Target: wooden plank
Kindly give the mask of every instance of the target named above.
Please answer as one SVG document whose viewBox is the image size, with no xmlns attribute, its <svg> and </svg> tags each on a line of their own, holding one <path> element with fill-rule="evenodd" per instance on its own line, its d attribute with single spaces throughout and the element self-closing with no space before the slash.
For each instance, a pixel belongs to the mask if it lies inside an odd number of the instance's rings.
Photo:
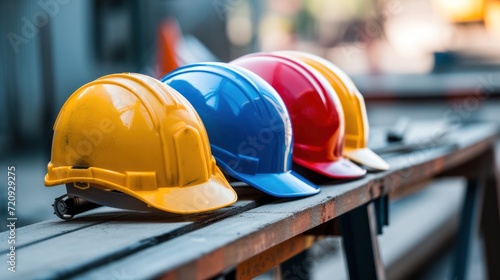
<svg viewBox="0 0 500 280">
<path fill-rule="evenodd" d="M 257 255 L 239 264 L 236 268 L 236 279 L 241 280 L 253 279 L 255 277 L 267 271 L 294 256 L 312 246 L 317 237 L 305 235 L 301 234 L 290 239 L 273 247 L 268 249 Z"/>
<path fill-rule="evenodd" d="M 103 207 L 87 212 L 86 214 L 69 221 L 63 221 L 57 218 L 16 229 L 16 248 L 18 249 L 65 234 L 69 234 L 75 231 L 97 224 L 106 222 L 123 216 L 127 214 L 127 212 L 122 210 L 105 207 Z M 8 249 L 7 241 L 0 244 L 0 254 L 6 253 Z M 0 232 L 0 240 L 7 240 L 9 232 Z"/>
<path fill-rule="evenodd" d="M 405 155 L 393 159 L 398 167 L 386 172 L 371 174 L 360 180 L 331 186 L 323 186 L 321 194 L 298 200 L 280 200 L 246 212 L 236 217 L 229 218 L 201 230 L 189 233 L 171 241 L 163 243 L 82 275 L 83 278 L 101 275 L 112 275 L 117 271 L 126 269 L 137 278 L 148 278 L 162 275 L 170 279 L 187 277 L 202 278 L 211 277 L 222 271 L 311 228 L 334 218 L 393 189 L 402 187 L 433 176 L 473 158 L 493 145 L 496 134 L 496 128 L 487 125 L 465 130 L 461 138 L 456 138 L 458 150 L 431 149 L 420 156 L 410 160 Z M 196 237 L 211 241 L 206 243 L 196 251 L 185 252 L 182 256 L 171 257 L 169 251 L 179 244 L 187 248 Z M 199 268 L 205 262 L 218 264 L 215 266 Z M 383 178 L 394 177 L 389 185 Z M 413 172 L 407 172 L 407 168 L 412 168 Z"/>
<path fill-rule="evenodd" d="M 232 206 L 209 213 L 194 215 L 174 215 L 166 213 L 150 213 L 125 211 L 127 214 L 117 214 L 115 210 L 108 214 L 102 213 L 99 219 L 107 222 L 95 223 L 95 216 L 91 215 L 83 216 L 80 220 L 92 220 L 87 226 L 83 226 L 67 234 L 56 235 L 16 250 L 16 254 L 26 265 L 19 265 L 15 274 L 7 274 L 8 270 L 0 270 L 0 280 L 9 275 L 9 279 L 21 279 L 32 278 L 33 274 L 41 278 L 65 278 L 129 254 L 183 234 L 213 223 L 220 219 L 240 213 L 274 199 L 259 192 L 257 196 L 244 197 Z M 7 254 L 2 254 L 1 260 L 5 262 L 7 258 Z M 61 221 L 60 225 L 68 222 Z M 49 223 L 42 226 L 50 226 Z"/>
<path fill-rule="evenodd" d="M 125 275 L 135 278 L 153 278 L 159 276 L 163 272 L 173 270 L 164 276 L 168 279 L 202 279 L 212 277 L 219 273 L 224 269 L 234 266 L 265 250 L 348 211 L 355 207 L 350 190 L 354 192 L 358 199 L 369 201 L 371 192 L 367 189 L 358 193 L 359 189 L 354 181 L 340 186 L 326 188 L 322 191 L 325 195 L 318 204 L 318 196 L 313 196 L 297 200 L 282 200 L 267 204 L 209 226 L 201 230 L 189 233 L 172 240 L 142 251 L 129 258 L 122 259 L 87 274 L 82 274 L 82 279 L 97 277 L 101 275 L 114 275 L 119 271 L 124 271 Z M 173 255 L 170 252 L 178 252 L 177 247 L 184 248 L 192 248 L 194 240 L 203 240 L 202 244 L 196 244 L 197 251 L 191 250 Z M 217 265 L 204 266 L 203 263 L 216 263 Z"/>
<path fill-rule="evenodd" d="M 393 190 L 416 183 L 469 160 L 493 145 L 495 139 L 496 131 L 493 126 L 482 125 L 452 133 L 452 139 L 456 139 L 457 150 L 437 148 L 387 159 L 394 168 L 385 172 L 370 174 L 359 180 L 348 182 L 338 182 L 322 187 L 322 192 L 318 195 L 296 200 L 283 199 L 268 203 L 271 199 L 266 195 L 266 201 L 256 202 L 255 200 L 239 201 L 235 206 L 191 219 L 185 220 L 185 215 L 174 219 L 157 214 L 132 213 L 111 221 L 90 226 L 22 248 L 17 253 L 23 256 L 23 264 L 15 276 L 21 279 L 34 275 L 47 278 L 62 278 L 78 275 L 84 278 L 111 278 L 132 273 L 135 278 L 148 278 L 160 276 L 169 271 L 165 276 L 176 278 L 204 278 L 213 276 L 282 242 L 336 217 Z M 0 271 L 0 278 L 6 272 Z"/>
<path fill-rule="evenodd" d="M 152 278 L 162 275 L 166 267 L 178 269 L 164 275 L 165 279 L 204 279 L 215 276 L 225 268 L 233 266 L 274 246 L 303 232 L 304 224 L 300 222 L 300 218 L 294 217 L 293 213 L 254 213 L 250 210 L 239 215 L 221 221 L 216 224 L 208 226 L 203 231 L 195 231 L 137 253 L 133 259 L 125 258 L 83 275 L 75 279 L 90 279 L 100 276 L 106 278 L 119 272 L 133 279 Z M 257 222 L 261 227 L 254 227 Z M 266 205 L 266 209 L 273 208 Z M 293 225 L 296 223 L 303 226 Z M 191 261 L 186 263 L 186 259 Z"/>
<path fill-rule="evenodd" d="M 387 176 L 380 178 L 383 180 L 384 187 L 389 189 L 384 191 L 390 192 L 395 191 L 399 188 L 403 187 L 405 188 L 413 184 L 421 182 L 428 178 L 431 178 L 443 172 L 454 168 L 476 157 L 493 146 L 497 135 L 497 125 L 485 124 L 475 126 L 467 127 L 451 132 L 448 138 L 452 140 L 455 145 L 454 150 L 449 150 L 449 147 L 437 147 L 433 149 L 426 149 L 419 151 L 388 159 L 388 162 L 394 167 L 399 167 L 395 170 L 384 172 Z"/>
<path fill-rule="evenodd" d="M 96 224 L 103 223 L 119 218 L 130 213 L 135 213 L 131 211 L 107 207 L 100 207 L 78 215 L 71 220 L 65 221 L 58 218 L 54 215 L 54 219 L 22 227 L 16 229 L 16 233 L 20 238 L 16 238 L 16 248 L 18 249 L 65 234 L 68 234 L 73 232 Z M 236 190 L 241 200 L 261 200 L 265 196 L 263 193 L 240 182 L 230 183 Z M 5 242 L 0 244 L 0 253 L 2 254 L 8 251 L 9 244 Z M 0 240 L 7 240 L 9 233 L 8 231 L 0 232 Z M 207 215 L 197 215 L 197 217 L 203 217 L 213 215 L 209 214 Z M 172 213 L 171 217 L 181 217 Z M 164 213 L 165 217 L 169 216 L 169 213 Z M 218 212 L 227 211 L 225 209 Z"/>
</svg>

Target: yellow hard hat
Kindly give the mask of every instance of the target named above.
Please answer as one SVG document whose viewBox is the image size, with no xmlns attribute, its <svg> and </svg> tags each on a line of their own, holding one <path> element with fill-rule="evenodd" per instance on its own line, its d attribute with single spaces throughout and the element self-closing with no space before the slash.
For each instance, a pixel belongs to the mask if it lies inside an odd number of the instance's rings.
<svg viewBox="0 0 500 280">
<path fill-rule="evenodd" d="M 105 76 L 83 86 L 71 95 L 63 106 L 55 122 L 51 158 L 45 180 L 45 186 L 64 184 L 77 189 L 82 197 L 88 194 L 91 202 L 96 189 L 110 193 L 119 192 L 139 200 L 148 206 L 164 211 L 183 214 L 196 213 L 217 209 L 234 203 L 238 197 L 217 166 L 211 152 L 207 134 L 200 118 L 189 102 L 174 89 L 153 78 L 140 74 L 124 73 Z M 115 202 L 110 201 L 108 206 L 116 206 Z"/>
<path fill-rule="evenodd" d="M 283 51 L 282 54 L 290 55 L 301 60 L 314 68 L 324 76 L 334 88 L 340 100 L 344 112 L 345 120 L 344 156 L 355 162 L 376 170 L 385 170 L 389 169 L 389 164 L 367 147 L 369 131 L 369 125 L 363 97 L 350 78 L 340 69 L 332 63 L 318 56 L 306 53 L 295 51 Z"/>
</svg>

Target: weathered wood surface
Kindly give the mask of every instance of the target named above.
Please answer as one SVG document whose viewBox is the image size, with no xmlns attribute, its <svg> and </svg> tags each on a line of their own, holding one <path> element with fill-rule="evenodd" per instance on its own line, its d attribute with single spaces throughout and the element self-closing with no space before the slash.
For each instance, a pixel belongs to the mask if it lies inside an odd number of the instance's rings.
<svg viewBox="0 0 500 280">
<path fill-rule="evenodd" d="M 276 266 L 276 263 L 282 263 L 312 246 L 317 241 L 321 239 L 320 237 L 316 236 L 301 234 L 290 239 L 285 242 L 276 245 L 258 255 L 251 258 L 239 264 L 236 269 L 236 279 L 241 280 L 253 279 L 255 277 L 267 271 Z M 282 278 L 286 277 L 282 271 Z"/>
<path fill-rule="evenodd" d="M 240 201 L 233 206 L 209 214 L 188 216 L 179 216 L 121 211 L 102 208 L 70 221 L 50 221 L 17 229 L 18 251 L 18 265 L 16 274 L 0 269 L 0 279 L 62 278 L 71 277 L 86 279 L 140 279 L 163 276 L 167 279 L 174 278 L 186 279 L 211 277 L 293 237 L 343 214 L 382 195 L 411 185 L 435 176 L 469 161 L 494 146 L 497 130 L 494 125 L 482 124 L 466 127 L 450 133 L 447 144 L 402 155 L 386 155 L 392 167 L 390 171 L 369 174 L 363 178 L 349 182 L 324 182 L 321 194 L 301 199 L 274 199 L 257 192 L 243 190 L 251 195 L 240 194 Z M 0 243 L 1 261 L 5 263 L 6 242 Z M 7 232 L 0 234 L 0 240 L 6 240 Z"/>
<path fill-rule="evenodd" d="M 17 268 L 15 273 L 0 271 L 0 279 L 48 279 L 69 277 L 94 267 L 99 263 L 104 263 L 156 244 L 213 223 L 223 218 L 240 213 L 268 202 L 273 198 L 246 188 L 242 188 L 240 200 L 232 206 L 208 214 L 188 215 L 173 215 L 166 213 L 148 213 L 119 210 L 105 207 L 94 210 L 70 221 L 53 220 L 18 229 L 16 242 Z M 2 260 L 6 260 L 7 242 L 3 242 L 0 248 L 2 255 Z M 2 232 L 2 240 L 7 238 L 7 232 Z M 25 266 L 18 263 L 30 263 Z"/>
</svg>

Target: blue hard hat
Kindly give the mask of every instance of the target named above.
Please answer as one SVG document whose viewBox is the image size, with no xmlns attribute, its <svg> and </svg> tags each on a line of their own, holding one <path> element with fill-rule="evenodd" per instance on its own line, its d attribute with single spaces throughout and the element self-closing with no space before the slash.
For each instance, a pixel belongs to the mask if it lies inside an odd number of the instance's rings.
<svg viewBox="0 0 500 280">
<path fill-rule="evenodd" d="M 319 192 L 319 188 L 298 174 L 291 170 L 293 140 L 291 122 L 286 107 L 278 93 L 264 80 L 248 70 L 223 63 L 199 63 L 185 66 L 177 69 L 165 76 L 162 81 L 180 92 L 193 106 L 200 116 L 207 130 L 213 154 L 220 168 L 231 176 L 240 180 L 271 195 L 279 197 L 294 197 L 312 195 Z"/>
</svg>

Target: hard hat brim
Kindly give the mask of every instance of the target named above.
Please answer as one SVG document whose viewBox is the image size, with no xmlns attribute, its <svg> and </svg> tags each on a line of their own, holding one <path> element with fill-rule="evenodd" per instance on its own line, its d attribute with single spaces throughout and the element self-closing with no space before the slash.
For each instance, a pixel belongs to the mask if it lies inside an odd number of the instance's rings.
<svg viewBox="0 0 500 280">
<path fill-rule="evenodd" d="M 287 198 L 308 196 L 316 194 L 320 192 L 320 188 L 295 172 L 291 170 L 283 173 L 264 173 L 250 174 L 231 172 L 230 175 L 272 196 Z"/>
<path fill-rule="evenodd" d="M 237 199 L 237 194 L 229 184 L 220 170 L 216 170 L 208 181 L 200 184 L 180 187 L 160 187 L 154 190 L 146 191 L 139 191 L 130 189 L 108 181 L 92 177 L 92 181 L 87 178 L 76 178 L 53 180 L 49 180 L 49 173 L 45 178 L 45 185 L 49 186 L 79 182 L 88 182 L 92 185 L 97 185 L 104 189 L 119 191 L 120 192 L 133 197 L 145 203 L 149 207 L 172 213 L 181 214 L 191 214 L 205 212 L 215 210 L 233 204 Z M 98 204 L 114 207 L 116 203 L 103 203 L 99 200 Z M 81 191 L 81 196 L 85 198 L 85 191 Z M 121 206 L 117 208 L 130 209 L 127 207 Z M 136 207 L 132 207 L 132 211 Z"/>
<path fill-rule="evenodd" d="M 240 179 L 245 182 L 266 193 L 278 197 L 299 197 L 313 195 L 319 193 L 320 188 L 293 171 L 289 171 L 284 173 L 267 173 L 251 175 L 247 174 L 240 174 Z"/>
<path fill-rule="evenodd" d="M 368 148 L 360 148 L 362 149 L 348 150 L 349 151 L 344 150 L 344 156 L 357 163 L 365 166 L 375 170 L 382 171 L 388 170 L 390 167 L 388 163 Z"/>
<path fill-rule="evenodd" d="M 367 171 L 355 164 L 349 160 L 344 158 L 340 158 L 336 161 L 324 162 L 317 162 L 307 161 L 300 159 L 294 158 L 295 162 L 300 165 L 311 170 L 328 177 L 338 179 L 352 179 L 361 177 L 365 175 Z"/>
<path fill-rule="evenodd" d="M 221 173 L 215 175 L 205 183 L 194 185 L 187 187 L 179 187 L 159 188 L 154 191 L 141 191 L 135 192 L 131 195 L 147 203 L 150 206 L 164 211 L 181 214 L 188 214 L 206 212 L 225 207 L 234 203 L 237 199 L 237 195 L 233 188 L 226 181 Z"/>
</svg>

